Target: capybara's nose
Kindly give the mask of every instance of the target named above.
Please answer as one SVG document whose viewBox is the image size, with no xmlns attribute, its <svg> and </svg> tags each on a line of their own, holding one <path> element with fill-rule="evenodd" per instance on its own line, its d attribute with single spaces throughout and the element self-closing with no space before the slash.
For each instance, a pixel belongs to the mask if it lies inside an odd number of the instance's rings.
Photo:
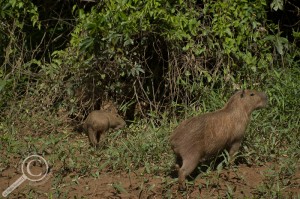
<svg viewBox="0 0 300 199">
<path fill-rule="evenodd" d="M 263 93 L 263 99 L 267 102 L 268 101 L 268 97 L 266 93 Z"/>
<path fill-rule="evenodd" d="M 260 94 L 262 100 L 264 104 L 263 107 L 266 107 L 268 103 L 268 97 L 266 93 L 262 92 Z"/>
<path fill-rule="evenodd" d="M 268 97 L 266 93 L 263 93 L 264 98 L 267 100 L 268 100 Z"/>
</svg>

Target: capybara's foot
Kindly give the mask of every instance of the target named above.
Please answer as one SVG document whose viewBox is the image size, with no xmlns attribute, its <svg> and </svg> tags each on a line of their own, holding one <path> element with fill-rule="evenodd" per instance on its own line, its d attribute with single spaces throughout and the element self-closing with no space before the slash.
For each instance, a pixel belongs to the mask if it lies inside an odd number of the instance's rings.
<svg viewBox="0 0 300 199">
<path fill-rule="evenodd" d="M 181 183 L 180 183 L 178 187 L 178 190 L 181 191 L 186 191 L 186 186 L 185 182 Z"/>
</svg>

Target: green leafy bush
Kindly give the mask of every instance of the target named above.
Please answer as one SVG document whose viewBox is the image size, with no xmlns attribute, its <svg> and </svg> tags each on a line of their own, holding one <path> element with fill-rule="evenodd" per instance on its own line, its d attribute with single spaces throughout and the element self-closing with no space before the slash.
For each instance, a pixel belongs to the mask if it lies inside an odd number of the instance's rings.
<svg viewBox="0 0 300 199">
<path fill-rule="evenodd" d="M 299 54 L 299 49 L 280 34 L 277 25 L 267 21 L 266 11 L 269 5 L 266 1 L 256 1 L 252 2 L 232 0 L 224 1 L 204 1 L 196 3 L 195 1 L 184 1 L 172 2 L 163 0 L 141 1 L 130 0 L 126 1 L 101 1 L 93 5 L 90 10 L 75 5 L 72 13 L 77 15 L 75 28 L 71 35 L 69 46 L 63 50 L 55 50 L 49 58 L 49 62 L 36 58 L 28 61 L 23 59 L 19 66 L 17 61 L 13 65 L 18 66 L 20 82 L 14 81 L 18 75 L 15 70 L 2 70 L 0 76 L 6 78 L 0 82 L 0 88 L 7 99 L 11 99 L 14 91 L 16 98 L 23 98 L 25 93 L 30 102 L 23 100 L 27 105 L 38 104 L 34 109 L 40 110 L 47 109 L 55 112 L 61 110 L 70 116 L 81 120 L 88 111 L 99 107 L 102 101 L 110 99 L 122 105 L 120 109 L 127 119 L 133 120 L 138 110 L 143 111 L 141 115 L 149 117 L 158 116 L 165 111 L 169 114 L 176 115 L 185 109 L 186 105 L 192 104 L 204 110 L 213 108 L 207 105 L 213 97 L 218 104 L 218 99 L 226 98 L 232 90 L 242 88 L 263 88 L 268 81 L 273 70 L 277 70 L 283 67 L 296 67 Z M 0 103 L 3 107 L 7 105 L 3 99 Z M 34 16 L 32 24 L 39 23 Z M 4 62 L 4 67 L 8 66 L 8 62 Z M 36 9 L 30 7 L 29 12 Z"/>
</svg>

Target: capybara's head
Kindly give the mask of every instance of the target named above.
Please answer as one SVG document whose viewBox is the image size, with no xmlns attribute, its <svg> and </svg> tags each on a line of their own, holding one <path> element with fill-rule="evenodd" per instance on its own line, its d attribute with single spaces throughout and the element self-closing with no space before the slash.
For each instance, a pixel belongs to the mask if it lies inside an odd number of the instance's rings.
<svg viewBox="0 0 300 199">
<path fill-rule="evenodd" d="M 115 114 L 119 113 L 118 112 L 113 102 L 109 101 L 105 101 L 105 103 L 104 101 L 101 107 L 101 111 L 102 109 L 103 111 Z"/>
<path fill-rule="evenodd" d="M 114 128 L 118 129 L 123 127 L 127 124 L 126 123 L 119 114 L 109 113 L 108 114 L 108 115 L 110 119 L 110 125 L 113 129 Z"/>
<path fill-rule="evenodd" d="M 266 94 L 264 92 L 260 92 L 253 90 L 239 90 L 229 99 L 228 106 L 240 108 L 244 107 L 243 108 L 247 111 L 251 113 L 253 110 L 266 107 L 267 105 L 268 98 Z"/>
</svg>

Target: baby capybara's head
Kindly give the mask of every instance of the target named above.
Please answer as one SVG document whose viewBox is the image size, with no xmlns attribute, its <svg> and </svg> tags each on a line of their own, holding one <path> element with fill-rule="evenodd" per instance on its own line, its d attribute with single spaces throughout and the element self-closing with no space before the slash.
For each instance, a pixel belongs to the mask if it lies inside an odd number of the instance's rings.
<svg viewBox="0 0 300 199">
<path fill-rule="evenodd" d="M 247 112 L 251 113 L 253 110 L 266 107 L 267 105 L 268 98 L 266 94 L 264 92 L 260 92 L 253 90 L 239 90 L 241 91 L 237 91 L 229 100 L 227 104 L 228 108 L 229 106 L 231 107 L 242 108 L 246 110 Z"/>
</svg>

